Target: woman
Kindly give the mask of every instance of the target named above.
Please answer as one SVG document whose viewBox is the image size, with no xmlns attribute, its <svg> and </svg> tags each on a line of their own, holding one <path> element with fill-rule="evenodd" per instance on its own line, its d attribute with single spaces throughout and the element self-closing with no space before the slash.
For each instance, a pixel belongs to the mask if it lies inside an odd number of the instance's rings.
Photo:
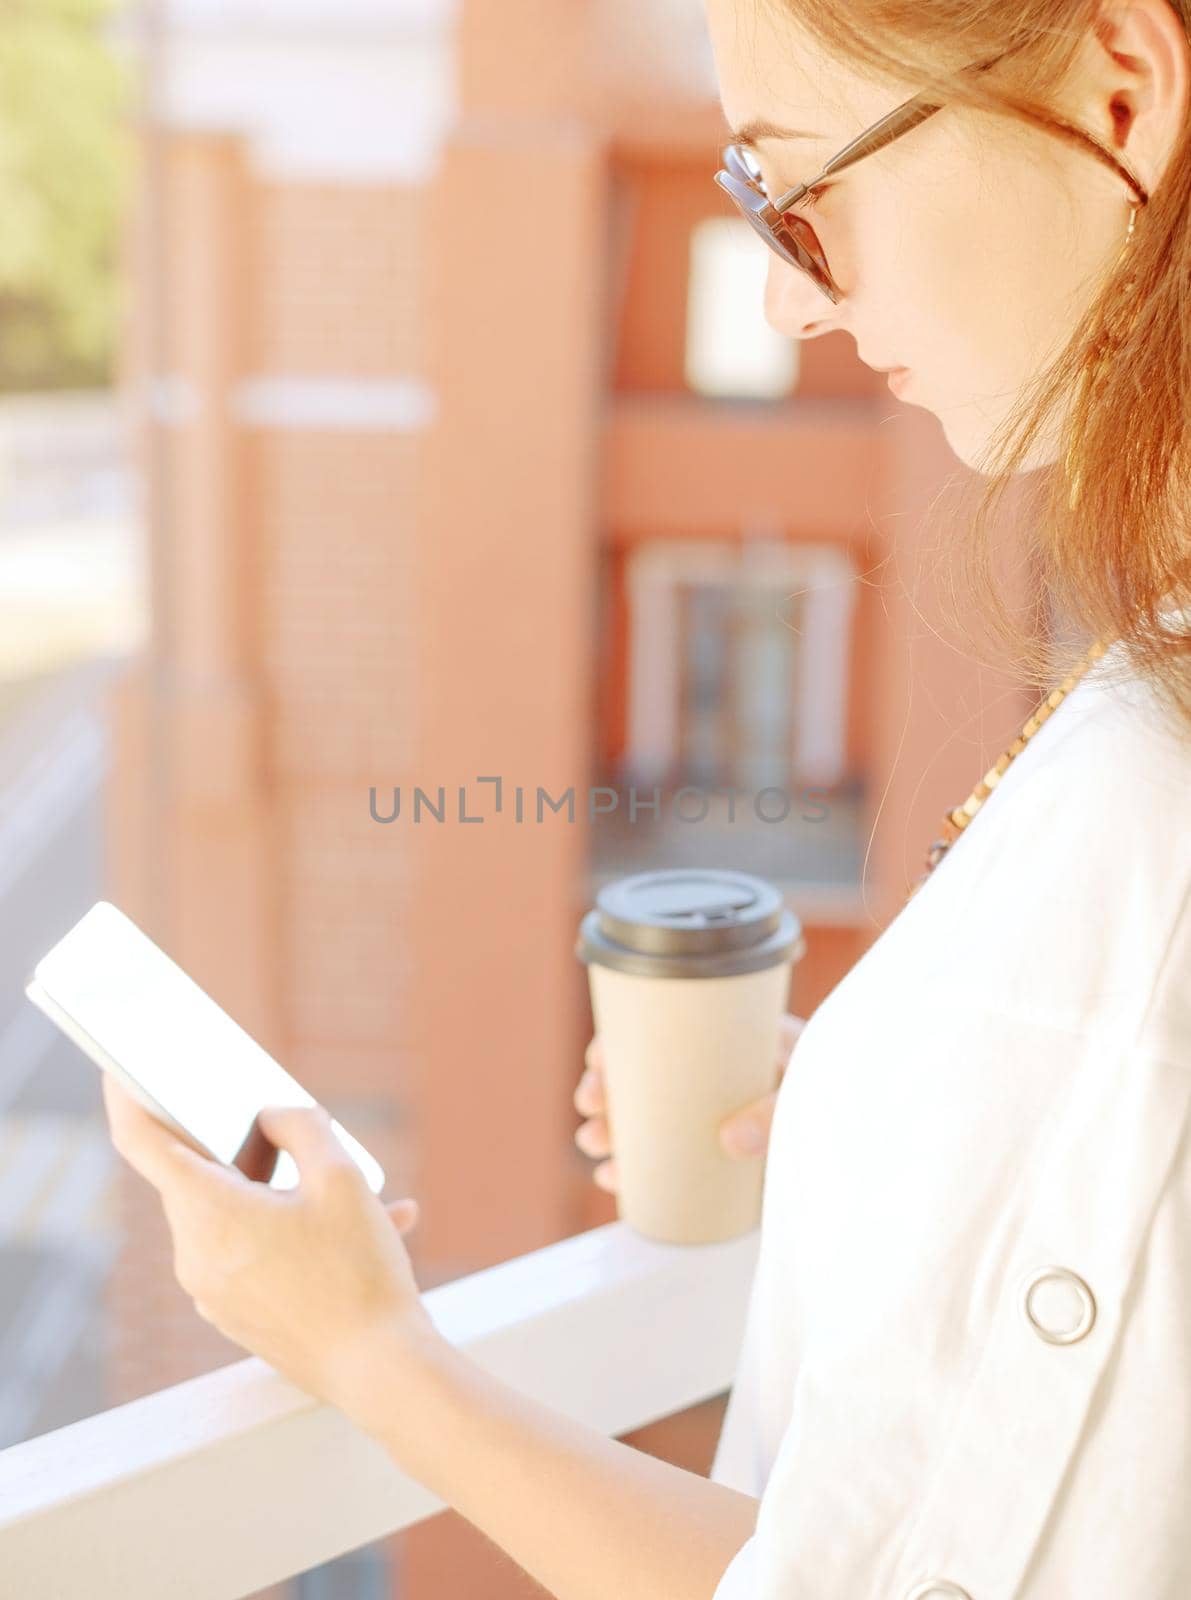
<svg viewBox="0 0 1191 1600">
<path fill-rule="evenodd" d="M 845 328 L 870 365 L 906 368 L 895 389 L 938 416 L 957 455 L 996 484 L 1021 469 L 1046 469 L 1036 570 L 1079 637 L 1058 692 L 950 823 L 921 889 L 805 1025 L 787 1021 L 793 1056 L 774 1106 L 747 1109 L 771 1123 L 760 1255 L 736 1380 L 710 1481 L 603 1438 L 502 1386 L 444 1344 L 425 1315 L 402 1241 L 416 1203 L 375 1201 L 317 1110 L 268 1112 L 263 1131 L 299 1163 L 301 1188 L 282 1197 L 198 1156 L 103 1080 L 116 1146 L 162 1192 L 180 1280 L 212 1323 L 381 1440 L 400 1465 L 479 1527 L 559 1600 L 1184 1600 L 1191 1591 L 1191 1355 L 1191 694 L 1186 685 L 1191 584 L 1186 509 L 1189 56 L 1186 0 L 1126 0 L 1100 13 L 1083 0 L 848 0 L 710 0 L 709 15 L 726 115 L 740 145 L 721 179 L 775 244 L 766 311 L 794 339 Z M 926 87 L 936 109 L 804 192 L 837 152 Z M 596 1071 L 579 1091 L 585 1148 L 609 1156 Z"/>
</svg>

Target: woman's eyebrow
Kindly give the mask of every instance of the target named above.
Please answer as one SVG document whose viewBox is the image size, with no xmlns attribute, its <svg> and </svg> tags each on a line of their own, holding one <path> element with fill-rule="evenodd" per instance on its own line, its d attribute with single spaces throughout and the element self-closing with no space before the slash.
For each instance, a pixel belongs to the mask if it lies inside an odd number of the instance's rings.
<svg viewBox="0 0 1191 1600">
<path fill-rule="evenodd" d="M 807 131 L 785 127 L 763 119 L 756 119 L 748 122 L 737 129 L 730 129 L 730 137 L 734 143 L 744 146 L 755 146 L 761 139 L 813 139 L 821 136 Z"/>
</svg>

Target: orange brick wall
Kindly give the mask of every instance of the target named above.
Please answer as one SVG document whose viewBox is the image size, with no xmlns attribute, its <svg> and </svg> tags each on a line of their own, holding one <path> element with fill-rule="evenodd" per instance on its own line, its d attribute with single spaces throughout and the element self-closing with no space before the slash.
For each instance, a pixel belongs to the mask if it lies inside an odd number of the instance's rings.
<svg viewBox="0 0 1191 1600">
<path fill-rule="evenodd" d="M 323 184 L 257 181 L 246 227 L 259 274 L 248 351 L 252 370 L 372 378 L 423 372 L 425 364 L 425 325 L 421 310 L 421 273 L 425 244 L 425 197 L 419 190 L 367 183 Z"/>
<path fill-rule="evenodd" d="M 145 417 L 142 438 L 151 491 L 155 649 L 113 696 L 114 769 L 109 797 L 112 892 L 318 1095 L 354 1111 L 354 1125 L 405 1188 L 414 1187 L 401 1093 L 402 1018 L 413 979 L 408 929 L 413 860 L 368 817 L 368 788 L 404 781 L 417 720 L 412 551 L 417 529 L 420 441 L 376 427 L 318 428 L 237 423 L 236 399 L 245 378 L 405 380 L 424 340 L 416 293 L 421 256 L 421 198 L 398 186 L 285 184 L 253 180 L 241 144 L 226 136 L 158 135 L 156 193 L 146 197 L 157 252 L 144 264 L 129 379 L 167 378 L 184 395 L 181 418 Z M 138 1219 L 113 1279 L 112 1398 L 121 1399 L 189 1376 L 228 1354 L 174 1288 L 144 1224 L 146 1200 L 132 1181 L 128 1200 Z"/>
</svg>

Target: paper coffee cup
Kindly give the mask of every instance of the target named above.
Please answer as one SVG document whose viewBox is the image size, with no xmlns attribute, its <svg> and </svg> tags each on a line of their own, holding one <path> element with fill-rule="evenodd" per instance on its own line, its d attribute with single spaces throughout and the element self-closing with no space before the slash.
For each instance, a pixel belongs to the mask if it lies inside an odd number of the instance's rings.
<svg viewBox="0 0 1191 1600">
<path fill-rule="evenodd" d="M 595 1029 L 603 1045 L 607 1118 L 619 1174 L 618 1217 L 648 1238 L 671 1243 L 711 1243 L 738 1236 L 760 1225 L 764 1158 L 728 1156 L 718 1141 L 721 1120 L 776 1088 L 779 1022 L 787 1006 L 792 965 L 806 952 L 801 924 L 774 886 L 752 875 L 713 869 L 672 869 L 636 874 L 605 886 L 580 928 L 575 954 L 587 965 Z"/>
</svg>

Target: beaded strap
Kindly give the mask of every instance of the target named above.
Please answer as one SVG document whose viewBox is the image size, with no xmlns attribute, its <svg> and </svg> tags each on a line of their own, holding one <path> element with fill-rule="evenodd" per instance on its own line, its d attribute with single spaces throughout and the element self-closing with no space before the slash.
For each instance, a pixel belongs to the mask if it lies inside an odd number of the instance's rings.
<svg viewBox="0 0 1191 1600">
<path fill-rule="evenodd" d="M 907 903 L 927 879 L 955 841 L 966 828 L 1002 778 L 1008 767 L 1096 661 L 1106 653 L 1109 645 L 1098 639 L 1092 645 L 1079 665 L 1054 689 L 1047 694 L 1025 722 L 1020 733 L 986 773 L 964 802 L 947 813 L 943 821 L 942 836 L 931 843 L 926 858 L 926 870 L 911 886 L 906 897 Z"/>
</svg>

